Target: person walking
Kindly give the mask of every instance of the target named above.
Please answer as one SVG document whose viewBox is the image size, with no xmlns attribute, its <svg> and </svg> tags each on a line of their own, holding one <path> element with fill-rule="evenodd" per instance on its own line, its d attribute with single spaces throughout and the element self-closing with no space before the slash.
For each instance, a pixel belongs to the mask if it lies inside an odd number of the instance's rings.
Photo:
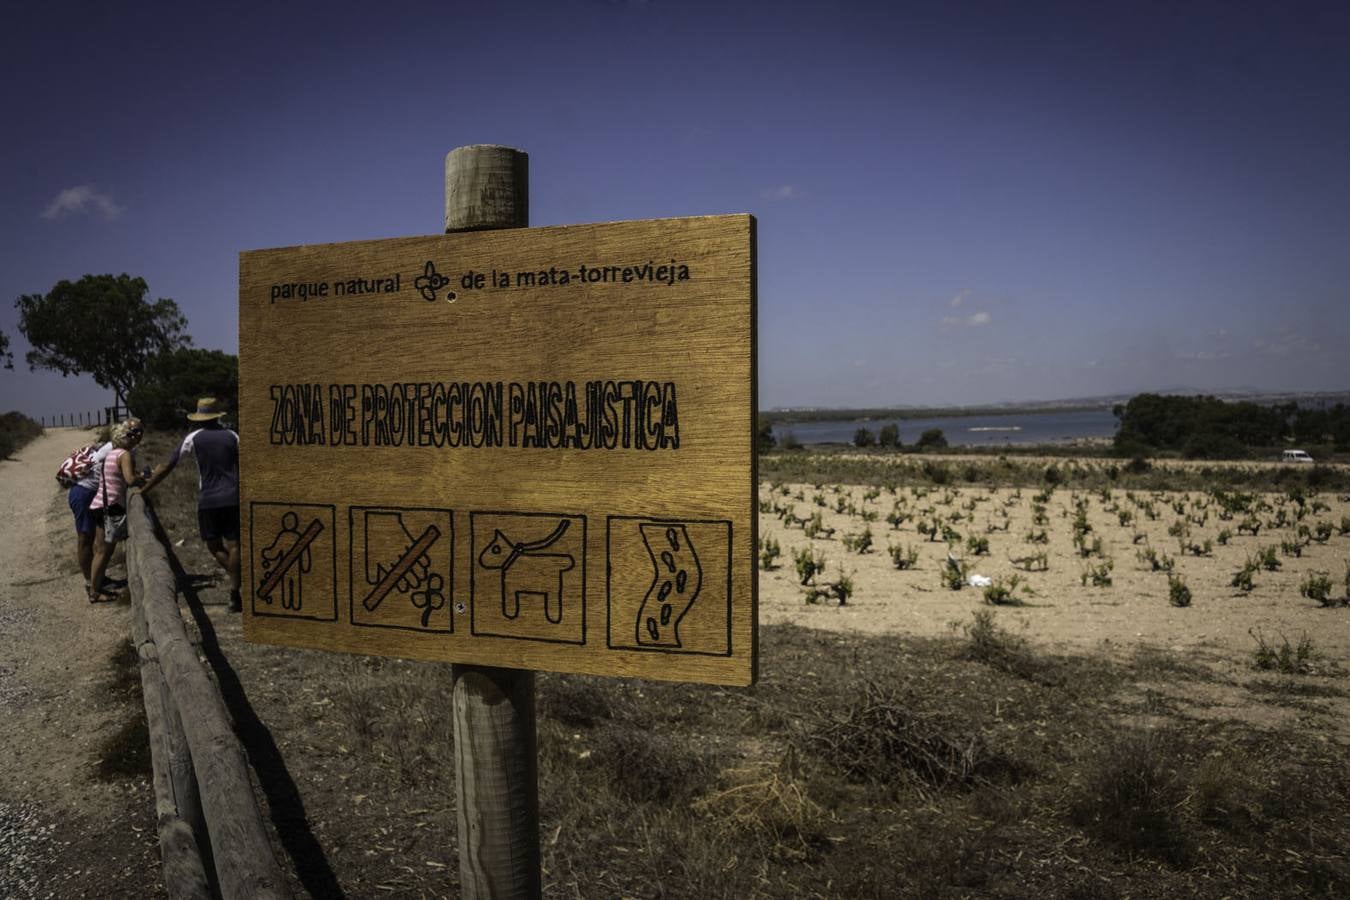
<svg viewBox="0 0 1350 900">
<path fill-rule="evenodd" d="M 237 433 L 223 426 L 219 420 L 227 413 L 215 397 L 203 397 L 198 400 L 196 412 L 189 414 L 186 419 L 201 426 L 190 432 L 168 460 L 155 468 L 141 491 L 146 494 L 171 473 L 183 455 L 195 457 L 199 475 L 198 512 L 199 532 L 209 551 L 228 575 L 230 587 L 229 608 L 231 612 L 241 612 L 240 579 L 238 453 L 239 439 Z"/>
<path fill-rule="evenodd" d="M 76 534 L 76 560 L 84 579 L 84 589 L 87 597 L 91 586 L 91 574 L 96 526 L 94 518 L 90 511 L 90 505 L 100 484 L 100 467 L 113 447 L 111 440 L 102 443 L 94 453 L 91 464 L 83 476 L 68 489 L 68 504 L 73 514 Z"/>
<path fill-rule="evenodd" d="M 133 452 L 143 437 L 143 429 L 139 420 L 133 418 L 124 421 L 113 429 L 111 441 L 112 447 L 96 467 L 99 475 L 99 483 L 89 505 L 89 512 L 95 524 L 88 596 L 91 604 L 104 599 L 103 584 L 105 573 L 116 543 L 125 538 L 108 536 L 109 515 L 125 516 L 128 490 L 144 480 L 135 472 Z"/>
</svg>

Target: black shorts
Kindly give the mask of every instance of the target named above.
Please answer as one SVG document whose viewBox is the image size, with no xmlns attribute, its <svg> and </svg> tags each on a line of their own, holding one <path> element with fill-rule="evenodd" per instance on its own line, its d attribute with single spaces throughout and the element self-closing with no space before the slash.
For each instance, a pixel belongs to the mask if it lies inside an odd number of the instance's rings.
<svg viewBox="0 0 1350 900">
<path fill-rule="evenodd" d="M 206 509 L 199 508 L 198 513 L 199 530 L 201 538 L 208 542 L 217 539 L 238 541 L 240 536 L 239 517 L 239 506 L 234 506 Z"/>
</svg>

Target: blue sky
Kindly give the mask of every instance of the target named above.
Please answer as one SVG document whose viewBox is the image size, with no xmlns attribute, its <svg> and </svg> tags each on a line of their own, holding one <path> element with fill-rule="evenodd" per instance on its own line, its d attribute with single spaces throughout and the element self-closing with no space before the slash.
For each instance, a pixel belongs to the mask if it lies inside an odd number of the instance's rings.
<svg viewBox="0 0 1350 900">
<path fill-rule="evenodd" d="M 973 404 L 1170 388 L 1350 389 L 1350 8 L 1342 3 L 723 3 L 594 1 L 543 3 L 30 4 L 8 11 L 0 39 L 0 108 L 9 138 L 0 143 L 0 325 L 15 349 L 15 371 L 0 371 L 0 407 L 39 415 L 98 407 L 109 397 L 88 379 L 27 372 L 13 299 L 89 273 L 130 272 L 182 306 L 197 346 L 237 351 L 237 253 L 243 249 L 439 232 L 445 153 L 465 143 L 506 143 L 531 154 L 532 225 L 742 212 L 759 217 L 760 405 Z"/>
</svg>

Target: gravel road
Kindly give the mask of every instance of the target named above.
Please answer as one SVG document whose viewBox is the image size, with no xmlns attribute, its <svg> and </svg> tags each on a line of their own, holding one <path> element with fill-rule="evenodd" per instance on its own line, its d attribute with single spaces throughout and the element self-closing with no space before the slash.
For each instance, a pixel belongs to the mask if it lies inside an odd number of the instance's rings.
<svg viewBox="0 0 1350 900">
<path fill-rule="evenodd" d="M 111 690 L 112 658 L 130 639 L 129 606 L 121 602 L 90 606 L 83 596 L 83 580 L 74 561 L 74 533 L 65 495 L 53 479 L 58 464 L 73 448 L 90 439 L 86 430 L 53 428 L 9 459 L 0 461 L 0 723 L 0 898 L 163 897 L 153 813 L 153 797 L 147 774 L 111 777 L 98 775 L 104 744 L 143 714 L 126 696 Z M 118 562 L 111 571 L 124 577 L 124 568 Z"/>
</svg>

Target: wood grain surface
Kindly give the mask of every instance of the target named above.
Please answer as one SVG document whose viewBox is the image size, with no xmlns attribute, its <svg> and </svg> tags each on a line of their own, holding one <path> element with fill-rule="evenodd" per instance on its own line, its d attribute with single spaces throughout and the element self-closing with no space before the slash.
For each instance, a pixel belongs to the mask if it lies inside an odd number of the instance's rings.
<svg viewBox="0 0 1350 900">
<path fill-rule="evenodd" d="M 755 221 L 738 215 L 453 234 L 245 252 L 240 258 L 240 436 L 245 632 L 250 640 L 294 646 L 505 667 L 731 684 L 752 684 L 757 669 L 754 476 Z M 361 602 L 383 590 L 373 611 Z"/>
</svg>

